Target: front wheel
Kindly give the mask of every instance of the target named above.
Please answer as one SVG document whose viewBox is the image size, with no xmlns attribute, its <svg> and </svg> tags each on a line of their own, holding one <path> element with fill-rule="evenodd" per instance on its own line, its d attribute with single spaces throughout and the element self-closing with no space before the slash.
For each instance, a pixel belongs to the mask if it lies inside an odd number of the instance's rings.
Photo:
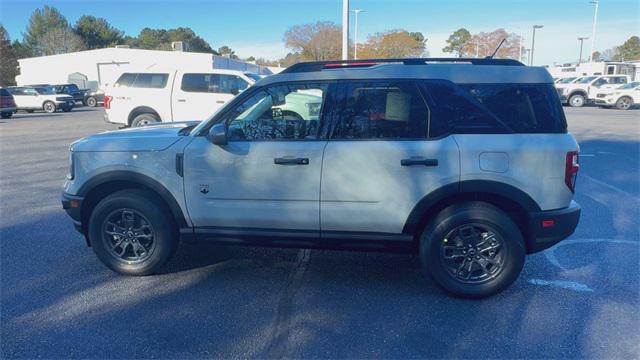
<svg viewBox="0 0 640 360">
<path fill-rule="evenodd" d="M 576 95 L 572 95 L 569 99 L 569 105 L 573 107 L 581 107 L 585 105 L 586 101 L 585 97 L 583 95 L 579 94 L 574 94 Z"/>
<path fill-rule="evenodd" d="M 43 105 L 43 110 L 47 113 L 53 113 L 57 110 L 56 107 L 55 103 L 54 103 L 50 101 L 46 101 Z"/>
<path fill-rule="evenodd" d="M 137 190 L 123 190 L 110 195 L 101 201 L 92 212 L 89 222 L 89 241 L 97 256 L 107 267 L 121 274 L 130 275 L 148 275 L 156 272 L 169 260 L 177 245 L 177 234 L 176 227 L 168 209 L 149 192 Z"/>
<path fill-rule="evenodd" d="M 633 100 L 629 97 L 624 96 L 617 100 L 616 104 L 616 108 L 620 110 L 629 110 L 633 105 Z"/>
<path fill-rule="evenodd" d="M 499 292 L 511 285 L 519 275 L 524 265 L 525 250 L 522 236 L 517 226 L 506 213 L 488 203 L 478 202 L 469 202 L 451 206 L 441 211 L 433 221 L 425 230 L 420 239 L 420 257 L 424 269 L 440 286 L 453 295 L 470 298 L 480 298 L 490 296 Z"/>
</svg>

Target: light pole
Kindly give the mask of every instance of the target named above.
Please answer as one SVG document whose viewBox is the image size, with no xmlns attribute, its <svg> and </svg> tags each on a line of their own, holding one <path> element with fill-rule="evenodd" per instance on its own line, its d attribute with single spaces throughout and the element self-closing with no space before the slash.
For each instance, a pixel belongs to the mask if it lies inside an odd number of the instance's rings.
<svg viewBox="0 0 640 360">
<path fill-rule="evenodd" d="M 522 62 L 523 46 L 522 44 L 523 40 L 523 33 L 521 29 L 520 33 L 519 42 L 519 61 Z"/>
<path fill-rule="evenodd" d="M 593 0 L 589 3 L 595 5 L 594 15 L 593 22 L 592 31 L 591 42 L 591 46 L 590 53 L 588 58 L 590 63 L 591 62 L 593 61 L 593 56 L 595 43 L 596 29 L 597 17 L 599 4 L 599 0 Z"/>
<path fill-rule="evenodd" d="M 580 48 L 579 59 L 578 64 L 580 64 L 582 60 L 583 45 L 583 41 L 589 39 L 588 37 L 579 37 L 577 38 L 580 42 Z"/>
<path fill-rule="evenodd" d="M 360 12 L 364 12 L 364 10 L 360 9 L 355 9 L 351 11 L 353 11 L 355 15 L 355 19 L 354 36 L 354 59 L 357 59 L 357 55 L 358 37 L 357 39 L 358 33 L 358 15 Z"/>
<path fill-rule="evenodd" d="M 342 28 L 342 60 L 348 60 L 348 43 L 349 21 L 349 0 L 343 0 L 343 5 Z"/>
<path fill-rule="evenodd" d="M 536 29 L 540 29 L 543 28 L 543 25 L 533 25 L 532 45 L 531 47 L 529 59 L 529 66 L 533 66 L 533 61 L 535 42 L 535 37 Z"/>
</svg>

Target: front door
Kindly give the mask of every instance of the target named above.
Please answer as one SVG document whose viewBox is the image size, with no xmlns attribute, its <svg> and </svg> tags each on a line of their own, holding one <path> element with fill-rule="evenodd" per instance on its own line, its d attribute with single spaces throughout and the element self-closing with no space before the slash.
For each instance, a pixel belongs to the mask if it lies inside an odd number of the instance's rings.
<svg viewBox="0 0 640 360">
<path fill-rule="evenodd" d="M 195 120 L 200 121 L 208 119 L 211 115 L 240 92 L 246 89 L 249 85 L 247 81 L 235 75 L 229 74 L 205 73 L 184 73 L 181 79 L 176 81 L 174 85 L 174 91 L 172 99 L 173 107 L 173 121 L 184 121 Z"/>
<path fill-rule="evenodd" d="M 324 154 L 321 193 L 321 226 L 323 237 L 331 237 L 343 232 L 366 232 L 400 234 L 414 206 L 426 195 L 446 184 L 457 183 L 459 176 L 459 151 L 452 137 L 429 140 L 428 135 L 430 112 L 416 84 L 411 80 L 369 81 L 343 81 L 338 92 L 342 105 Z"/>
<path fill-rule="evenodd" d="M 188 211 L 192 221 L 197 228 L 268 229 L 301 230 L 317 234 L 319 230 L 319 210 L 320 182 L 323 152 L 326 142 L 321 134 L 323 103 L 332 84 L 327 83 L 276 85 L 253 90 L 240 104 L 222 114 L 219 121 L 227 125 L 228 144 L 221 146 L 213 145 L 205 136 L 197 137 L 186 147 L 184 156 L 185 192 Z"/>
</svg>

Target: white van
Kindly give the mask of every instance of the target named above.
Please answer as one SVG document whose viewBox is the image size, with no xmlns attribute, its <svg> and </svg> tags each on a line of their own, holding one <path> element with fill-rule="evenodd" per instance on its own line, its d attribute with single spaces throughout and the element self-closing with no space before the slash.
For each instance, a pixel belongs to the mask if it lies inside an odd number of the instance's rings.
<svg viewBox="0 0 640 360">
<path fill-rule="evenodd" d="M 105 121 L 132 127 L 142 126 L 157 122 L 186 121 L 195 120 L 200 121 L 206 119 L 223 105 L 255 82 L 254 78 L 240 71 L 217 69 L 211 69 L 202 71 L 180 70 L 162 71 L 156 70 L 145 72 L 124 72 L 113 85 L 107 88 L 104 101 L 105 115 Z"/>
</svg>

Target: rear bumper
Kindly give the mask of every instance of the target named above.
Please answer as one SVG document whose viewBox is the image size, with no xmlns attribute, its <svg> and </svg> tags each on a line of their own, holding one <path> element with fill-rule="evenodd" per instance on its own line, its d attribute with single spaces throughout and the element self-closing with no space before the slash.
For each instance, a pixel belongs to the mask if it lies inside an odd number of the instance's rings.
<svg viewBox="0 0 640 360">
<path fill-rule="evenodd" d="M 529 214 L 529 222 L 530 235 L 527 244 L 527 253 L 533 253 L 541 251 L 554 245 L 573 234 L 578 224 L 581 211 L 580 205 L 573 200 L 569 207 L 556 210 L 536 212 Z"/>
<path fill-rule="evenodd" d="M 71 218 L 74 226 L 77 231 L 84 234 L 81 219 L 81 211 L 84 198 L 79 196 L 72 195 L 62 192 L 61 195 L 61 203 L 63 208 Z"/>
<path fill-rule="evenodd" d="M 13 112 L 17 111 L 17 107 L 13 106 L 15 107 L 4 107 L 0 108 L 0 112 L 5 113 L 9 112 Z"/>
</svg>

